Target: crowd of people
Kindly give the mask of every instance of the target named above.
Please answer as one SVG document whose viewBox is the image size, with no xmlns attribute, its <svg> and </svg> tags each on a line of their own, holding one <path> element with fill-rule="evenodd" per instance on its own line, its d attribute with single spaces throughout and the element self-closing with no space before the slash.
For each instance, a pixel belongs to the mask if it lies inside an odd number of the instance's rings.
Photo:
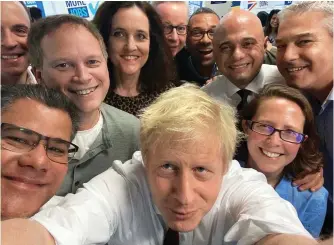
<svg viewBox="0 0 334 245">
<path fill-rule="evenodd" d="M 44 245 L 125 244 L 195 244 L 211 245 L 222 244 L 294 244 L 298 245 L 329 244 L 333 241 L 333 5 L 328 1 L 297 2 L 282 9 L 256 15 L 243 9 L 233 9 L 221 18 L 211 8 L 201 7 L 188 17 L 187 1 L 157 2 L 106 1 L 100 5 L 92 21 L 72 15 L 56 15 L 33 19 L 23 2 L 1 2 L 1 193 L 2 245 Z"/>
</svg>

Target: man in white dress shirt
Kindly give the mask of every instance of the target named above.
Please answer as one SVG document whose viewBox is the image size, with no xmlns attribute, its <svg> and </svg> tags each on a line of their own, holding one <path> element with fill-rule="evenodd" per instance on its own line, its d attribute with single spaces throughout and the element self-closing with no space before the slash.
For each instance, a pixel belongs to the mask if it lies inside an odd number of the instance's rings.
<svg viewBox="0 0 334 245">
<path fill-rule="evenodd" d="M 2 222 L 2 245 L 22 244 L 27 245 L 55 245 L 104 244 L 110 240 L 110 244 L 118 245 L 122 244 L 153 245 L 167 244 L 170 235 L 174 235 L 173 245 L 182 244 L 206 245 L 235 244 L 243 245 L 248 244 L 316 244 L 300 222 L 292 205 L 278 196 L 274 189 L 267 184 L 264 175 L 250 169 L 242 169 L 237 162 L 232 160 L 239 135 L 235 125 L 234 111 L 228 104 L 219 104 L 204 92 L 193 86 L 185 86 L 172 89 L 161 95 L 142 115 L 140 136 L 142 152 L 136 152 L 132 159 L 123 164 L 119 161 L 114 162 L 113 167 L 93 179 L 75 194 L 68 194 L 56 208 L 48 208 L 35 215 L 32 220 L 19 219 Z M 19 232 L 20 236 L 14 237 Z"/>
<path fill-rule="evenodd" d="M 223 75 L 219 76 L 212 82 L 203 87 L 203 90 L 213 97 L 220 100 L 227 100 L 232 106 L 237 107 L 239 111 L 265 84 L 276 82 L 280 83 L 284 83 L 284 79 L 279 72 L 276 66 L 263 64 L 267 40 L 264 36 L 260 20 L 254 14 L 244 10 L 233 10 L 224 16 L 217 27 L 214 35 L 213 44 L 213 49 L 215 60 L 219 70 Z"/>
</svg>

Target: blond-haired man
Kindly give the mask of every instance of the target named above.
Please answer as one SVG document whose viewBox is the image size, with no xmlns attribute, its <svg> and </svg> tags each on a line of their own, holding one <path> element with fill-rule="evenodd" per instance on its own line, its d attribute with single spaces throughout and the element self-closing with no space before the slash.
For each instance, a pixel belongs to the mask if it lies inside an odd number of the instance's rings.
<svg viewBox="0 0 334 245">
<path fill-rule="evenodd" d="M 50 244 L 104 244 L 110 239 L 111 244 L 187 244 L 207 244 L 211 245 L 222 244 L 292 244 L 317 244 L 302 226 L 292 205 L 279 197 L 273 188 L 268 185 L 264 176 L 253 170 L 241 168 L 238 162 L 232 160 L 239 137 L 235 124 L 234 110 L 228 105 L 218 103 L 204 92 L 193 86 L 186 86 L 172 89 L 161 95 L 142 115 L 140 137 L 142 152 L 136 152 L 132 159 L 123 164 L 119 161 L 114 162 L 113 167 L 89 182 L 75 195 L 67 196 L 62 204 L 56 208 L 45 209 L 34 217 L 35 221 L 19 220 L 6 221 L 2 223 L 3 244 L 45 245 Z M 13 238 L 13 230 L 19 231 L 22 236 Z"/>
</svg>

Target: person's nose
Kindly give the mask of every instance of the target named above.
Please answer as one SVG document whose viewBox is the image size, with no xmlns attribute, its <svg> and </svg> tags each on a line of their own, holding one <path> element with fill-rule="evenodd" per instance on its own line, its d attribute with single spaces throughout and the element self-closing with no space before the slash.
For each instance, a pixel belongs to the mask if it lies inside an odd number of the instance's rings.
<svg viewBox="0 0 334 245">
<path fill-rule="evenodd" d="M 138 50 L 137 49 L 137 45 L 135 40 L 133 36 L 130 35 L 127 39 L 126 44 L 125 46 L 127 50 L 131 52 L 132 51 Z"/>
<path fill-rule="evenodd" d="M 18 43 L 15 38 L 14 34 L 9 30 L 1 30 L 1 46 L 5 48 L 12 49 L 10 48 L 15 48 L 18 44 Z"/>
<path fill-rule="evenodd" d="M 272 134 L 273 135 L 268 136 L 267 140 L 267 144 L 271 146 L 279 146 L 281 144 L 282 140 L 280 137 L 280 133 L 277 131 Z"/>
<path fill-rule="evenodd" d="M 286 49 L 282 52 L 284 52 L 282 57 L 283 57 L 283 61 L 288 62 L 290 62 L 298 59 L 299 57 L 298 52 L 298 48 L 293 44 L 289 44 L 284 48 Z"/>
<path fill-rule="evenodd" d="M 212 46 L 212 40 L 209 38 L 208 33 L 204 33 L 204 35 L 202 39 L 201 38 L 200 43 L 205 44 L 207 46 L 209 46 L 211 44 Z"/>
<path fill-rule="evenodd" d="M 22 167 L 30 167 L 38 171 L 42 171 L 45 172 L 50 168 L 51 160 L 48 158 L 47 153 L 45 147 L 46 146 L 41 143 L 39 143 L 35 148 L 30 151 L 26 153 L 23 153 L 19 160 L 19 165 Z"/>
<path fill-rule="evenodd" d="M 195 196 L 194 189 L 193 181 L 193 177 L 191 173 L 184 171 L 182 171 L 178 177 L 178 179 L 179 180 L 175 181 L 176 197 L 176 198 L 180 205 L 187 205 L 192 203 Z"/>
<path fill-rule="evenodd" d="M 242 60 L 245 56 L 245 54 L 243 48 L 239 46 L 236 46 L 234 50 L 233 49 L 233 53 L 232 56 L 234 60 L 239 61 L 237 60 Z"/>
<path fill-rule="evenodd" d="M 166 36 L 166 37 L 168 41 L 177 42 L 179 39 L 177 32 L 175 28 L 173 28 L 172 32 Z"/>
<path fill-rule="evenodd" d="M 83 63 L 80 64 L 75 67 L 75 72 L 74 81 L 85 84 L 87 84 L 91 81 L 92 77 L 92 75 L 90 73 L 89 67 L 87 67 L 87 65 Z"/>
</svg>

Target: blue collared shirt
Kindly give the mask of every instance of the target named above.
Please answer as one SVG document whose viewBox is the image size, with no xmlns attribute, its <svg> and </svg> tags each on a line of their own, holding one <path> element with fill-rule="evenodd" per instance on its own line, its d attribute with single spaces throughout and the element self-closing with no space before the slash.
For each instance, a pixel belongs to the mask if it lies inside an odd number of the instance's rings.
<svg viewBox="0 0 334 245">
<path fill-rule="evenodd" d="M 292 185 L 292 181 L 285 177 L 283 177 L 276 187 L 275 190 L 281 198 L 291 203 L 295 208 L 297 212 L 299 218 L 304 227 L 314 238 L 318 238 L 322 228 L 326 214 L 327 206 L 328 191 L 323 187 L 316 192 L 312 192 L 308 190 L 304 191 L 299 191 L 297 185 L 296 187 Z M 241 167 L 246 167 L 245 162 L 239 161 Z"/>
<path fill-rule="evenodd" d="M 323 187 L 316 192 L 312 192 L 308 190 L 304 191 L 299 191 L 298 188 L 293 186 L 291 180 L 283 177 L 275 189 L 278 194 L 282 198 L 290 202 L 296 209 L 299 218 L 305 228 L 314 238 L 318 238 L 322 228 L 326 214 L 327 206 L 328 191 Z"/>
</svg>

